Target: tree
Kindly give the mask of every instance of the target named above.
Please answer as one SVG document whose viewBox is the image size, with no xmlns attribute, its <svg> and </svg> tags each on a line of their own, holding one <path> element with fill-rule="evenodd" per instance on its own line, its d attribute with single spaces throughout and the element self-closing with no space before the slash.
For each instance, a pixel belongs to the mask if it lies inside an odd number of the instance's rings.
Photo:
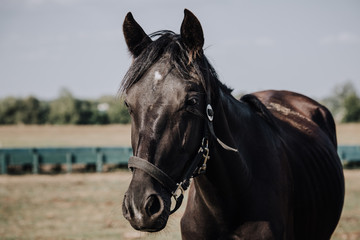
<svg viewBox="0 0 360 240">
<path fill-rule="evenodd" d="M 31 96 L 24 99 L 20 99 L 12 97 L 6 98 L 0 101 L 0 124 L 42 124 L 46 122 L 47 118 L 48 111 L 48 107 L 46 103 L 39 101 L 36 97 Z"/>
<path fill-rule="evenodd" d="M 86 100 L 82 100 L 74 98 L 72 94 L 66 89 L 62 89 L 59 98 L 58 98 L 50 103 L 49 123 L 54 124 L 102 124 L 115 123 L 109 119 L 109 111 L 99 111 L 98 107 L 99 103 L 108 102 L 111 110 L 115 102 L 112 98 L 108 97 L 104 97 L 98 101 Z"/>
<path fill-rule="evenodd" d="M 354 121 L 353 119 L 356 119 L 355 115 L 357 114 L 357 110 L 358 106 L 356 103 L 358 98 L 356 89 L 354 85 L 350 80 L 344 83 L 336 86 L 335 87 L 331 95 L 321 101 L 325 106 L 327 106 L 332 113 L 336 121 L 341 122 L 339 121 L 345 122 Z M 356 122 L 360 120 L 355 120 Z"/>
<path fill-rule="evenodd" d="M 80 118 L 78 109 L 79 105 L 77 101 L 67 89 L 62 89 L 59 98 L 51 102 L 50 103 L 49 117 L 48 122 L 52 124 L 76 124 L 78 123 Z"/>
<path fill-rule="evenodd" d="M 27 98 L 23 100 L 22 99 L 21 109 L 19 109 L 20 113 L 20 119 L 21 123 L 28 124 L 43 124 L 46 122 L 49 109 L 47 104 L 41 102 L 36 98 L 32 96 L 31 96 Z"/>
<path fill-rule="evenodd" d="M 104 124 L 115 123 L 126 124 L 130 122 L 130 116 L 127 109 L 124 104 L 122 98 L 118 99 L 113 96 L 105 96 L 97 100 L 83 100 L 74 98 L 70 91 L 66 89 L 62 89 L 58 98 L 52 101 L 41 101 L 36 98 L 31 96 L 24 99 L 10 97 L 0 100 L 0 124 L 84 124 Z"/>
<path fill-rule="evenodd" d="M 18 115 L 18 111 L 21 107 L 21 102 L 17 99 L 13 97 L 9 97 L 2 100 L 1 99 L 0 108 L 0 123 L 3 124 L 13 124 L 17 123 Z"/>
<path fill-rule="evenodd" d="M 123 99 L 124 98 L 116 98 L 112 96 L 105 96 L 100 99 L 99 98 L 99 103 L 104 103 L 108 104 L 108 108 L 106 111 L 106 113 L 108 117 L 109 123 L 115 123 L 126 124 L 130 123 L 130 116 L 128 110 L 125 105 Z"/>
<path fill-rule="evenodd" d="M 342 120 L 344 122 L 360 122 L 360 98 L 355 94 L 349 94 L 344 100 L 344 106 L 345 114 Z"/>
</svg>

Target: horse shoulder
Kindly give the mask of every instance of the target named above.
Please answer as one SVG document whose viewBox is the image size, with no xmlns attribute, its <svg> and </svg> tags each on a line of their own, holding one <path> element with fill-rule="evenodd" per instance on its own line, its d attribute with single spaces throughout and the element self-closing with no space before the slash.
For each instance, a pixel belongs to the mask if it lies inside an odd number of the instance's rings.
<svg viewBox="0 0 360 240">
<path fill-rule="evenodd" d="M 181 219 L 180 226 L 181 224 L 181 234 L 183 240 L 202 239 L 217 239 L 220 230 L 218 225 L 215 220 L 212 219 L 213 217 L 206 208 L 206 204 L 203 203 L 196 190 L 194 182 L 192 182 L 189 190 L 187 204 L 185 211 Z"/>
</svg>

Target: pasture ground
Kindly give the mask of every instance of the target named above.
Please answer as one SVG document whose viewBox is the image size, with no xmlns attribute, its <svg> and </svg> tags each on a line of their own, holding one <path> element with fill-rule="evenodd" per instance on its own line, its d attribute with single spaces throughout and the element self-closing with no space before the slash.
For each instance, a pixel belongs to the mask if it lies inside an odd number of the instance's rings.
<svg viewBox="0 0 360 240">
<path fill-rule="evenodd" d="M 149 240 L 156 239 L 181 239 L 179 223 L 185 205 L 170 218 L 168 225 L 161 233 L 152 234 L 135 232 L 122 216 L 121 205 L 123 196 L 132 176 L 128 171 L 120 170 L 115 172 L 108 173 L 44 175 L 0 176 L 0 240 L 70 240 L 90 239 L 114 240 L 145 239 Z M 346 182 L 346 195 L 345 204 L 341 220 L 332 239 L 339 240 L 345 240 L 360 239 L 360 170 L 345 170 Z"/>
<path fill-rule="evenodd" d="M 0 124 L 0 147 L 78 147 L 84 146 L 89 147 L 96 146 L 100 147 L 105 146 L 130 146 L 130 125 L 64 125 L 17 125 L 1 126 Z"/>
<path fill-rule="evenodd" d="M 50 125 L 29 125 L 1 126 L 0 124 L 0 147 L 57 147 L 61 146 L 65 147 L 72 146 L 100 146 L 131 146 L 130 137 L 130 125 L 87 125 L 83 126 L 65 125 L 54 126 Z M 337 130 L 338 142 L 341 144 L 360 145 L 360 124 L 337 124 Z"/>
<path fill-rule="evenodd" d="M 77 174 L 0 176 L 0 240 L 7 240 L 65 240 L 94 239 L 110 240 L 115 239 L 180 239 L 180 231 L 179 222 L 184 210 L 185 204 L 171 218 L 166 229 L 159 233 L 153 234 L 140 233 L 133 230 L 122 216 L 121 205 L 123 196 L 132 176 L 125 170 L 119 170 L 115 172 L 103 173 L 89 173 Z M 130 146 L 130 125 L 84 126 L 46 126 L 0 126 L 0 147 L 28 147 L 83 146 Z M 338 240 L 342 239 L 346 240 L 360 239 L 360 170 L 345 170 L 346 184 L 346 191 L 345 204 L 341 220 L 332 239 Z M 339 144 L 360 145 L 360 124 L 341 124 L 337 126 Z"/>
<path fill-rule="evenodd" d="M 130 171 L 120 170 L 115 172 L 107 173 L 64 174 L 54 175 L 42 175 L 0 176 L 0 240 L 61 240 L 100 239 L 104 240 L 139 239 L 180 239 L 179 221 L 183 211 L 184 205 L 170 220 L 169 227 L 160 233 L 151 235 L 134 231 L 122 216 L 121 204 L 123 196 L 131 179 Z"/>
</svg>

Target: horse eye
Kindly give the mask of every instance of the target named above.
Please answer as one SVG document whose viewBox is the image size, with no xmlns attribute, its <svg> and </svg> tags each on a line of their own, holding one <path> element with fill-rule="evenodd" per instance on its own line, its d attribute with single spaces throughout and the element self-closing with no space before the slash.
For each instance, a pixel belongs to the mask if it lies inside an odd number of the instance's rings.
<svg viewBox="0 0 360 240">
<path fill-rule="evenodd" d="M 132 111 L 129 105 L 126 101 L 124 101 L 124 105 L 125 105 L 130 115 L 132 112 Z"/>
<path fill-rule="evenodd" d="M 191 98 L 187 100 L 186 104 L 189 106 L 193 106 L 197 104 L 198 103 L 198 99 L 196 98 Z"/>
</svg>

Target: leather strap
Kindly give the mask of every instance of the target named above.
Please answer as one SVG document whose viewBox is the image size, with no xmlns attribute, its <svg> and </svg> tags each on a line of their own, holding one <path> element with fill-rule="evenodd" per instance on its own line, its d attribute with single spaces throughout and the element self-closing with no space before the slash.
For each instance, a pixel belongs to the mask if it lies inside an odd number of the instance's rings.
<svg viewBox="0 0 360 240">
<path fill-rule="evenodd" d="M 180 183 L 176 183 L 173 179 L 160 169 L 158 167 L 144 159 L 134 156 L 130 157 L 128 163 L 128 167 L 132 170 L 133 168 L 140 169 L 148 174 L 155 179 L 167 189 L 171 194 L 174 198 L 176 202 L 174 209 L 170 211 L 170 214 L 174 213 L 181 205 L 184 197 L 183 193 L 189 187 L 190 183 L 190 178 L 195 177 L 202 174 L 206 171 L 206 163 L 209 158 L 208 140 L 204 137 L 200 148 L 197 154 L 194 159 L 191 163 L 187 170 L 180 179 Z"/>
<path fill-rule="evenodd" d="M 131 156 L 128 162 L 128 167 L 131 168 L 135 168 L 140 169 L 144 171 L 159 182 L 171 192 L 171 193 L 177 189 L 177 185 L 168 175 L 151 163 L 146 160 L 143 159 L 135 156 Z"/>
</svg>

